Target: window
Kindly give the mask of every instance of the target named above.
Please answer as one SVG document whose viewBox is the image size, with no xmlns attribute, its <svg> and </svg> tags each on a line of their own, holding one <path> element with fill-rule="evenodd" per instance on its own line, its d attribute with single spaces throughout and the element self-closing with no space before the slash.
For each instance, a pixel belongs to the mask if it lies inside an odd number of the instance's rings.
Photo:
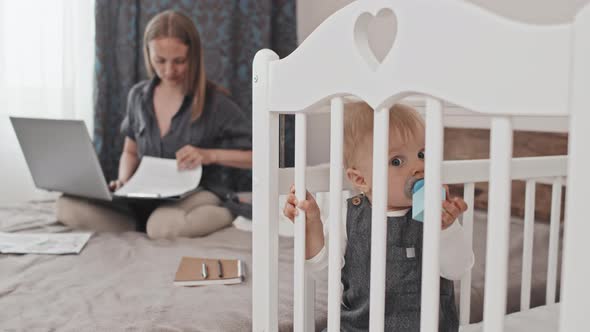
<svg viewBox="0 0 590 332">
<path fill-rule="evenodd" d="M 94 50 L 94 0 L 0 0 L 0 114 L 52 118 L 72 118 L 85 120 L 90 129 L 92 124 L 92 93 Z"/>
<path fill-rule="evenodd" d="M 93 125 L 93 100 L 92 95 L 94 52 L 94 0 L 0 0 L 0 158 L 2 170 L 0 174 L 0 204 L 12 203 L 33 199 L 44 199 L 52 196 L 48 193 L 35 188 L 8 117 L 10 115 L 32 117 L 82 119 L 90 130 Z"/>
</svg>

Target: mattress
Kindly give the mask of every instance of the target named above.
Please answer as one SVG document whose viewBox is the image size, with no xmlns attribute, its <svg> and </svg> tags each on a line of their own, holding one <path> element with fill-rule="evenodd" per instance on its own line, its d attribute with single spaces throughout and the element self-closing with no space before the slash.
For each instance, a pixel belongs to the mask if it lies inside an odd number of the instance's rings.
<svg viewBox="0 0 590 332">
<path fill-rule="evenodd" d="M 559 304 L 553 304 L 538 307 L 520 312 L 510 314 L 505 317 L 504 324 L 504 332 L 527 332 L 531 331 L 540 332 L 553 332 L 558 331 L 559 315 Z M 483 327 L 482 323 L 479 323 L 461 327 L 459 331 L 462 332 L 476 332 L 483 331 Z"/>
<path fill-rule="evenodd" d="M 487 213 L 476 211 L 474 215 L 474 225 L 473 246 L 475 257 L 475 263 L 472 270 L 471 305 L 471 312 L 470 321 L 474 323 L 483 320 L 483 305 L 485 274 L 485 249 L 486 243 Z M 548 259 L 549 235 L 549 224 L 545 223 L 535 222 L 534 229 L 532 273 L 530 302 L 532 308 L 546 303 L 545 299 Z M 511 313 L 520 310 L 520 300 L 522 269 L 523 237 L 523 219 L 513 218 L 510 224 L 510 238 L 509 243 L 507 305 L 506 312 Z M 559 253 L 558 257 L 561 257 L 562 237 L 563 228 L 560 232 Z M 557 284 L 560 285 L 560 262 L 559 260 Z M 457 282 L 454 289 L 458 292 L 459 284 Z M 559 288 L 557 287 L 557 295 L 559 298 Z"/>
</svg>

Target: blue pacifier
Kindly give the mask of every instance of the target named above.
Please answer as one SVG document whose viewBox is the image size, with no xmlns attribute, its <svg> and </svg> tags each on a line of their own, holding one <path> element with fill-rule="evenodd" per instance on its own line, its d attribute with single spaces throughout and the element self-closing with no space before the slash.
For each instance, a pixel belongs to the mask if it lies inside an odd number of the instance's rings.
<svg viewBox="0 0 590 332">
<path fill-rule="evenodd" d="M 424 179 L 420 179 L 415 182 L 412 187 L 412 218 L 417 221 L 423 222 L 424 216 Z M 442 200 L 446 199 L 446 192 L 444 188 L 442 188 Z"/>
</svg>

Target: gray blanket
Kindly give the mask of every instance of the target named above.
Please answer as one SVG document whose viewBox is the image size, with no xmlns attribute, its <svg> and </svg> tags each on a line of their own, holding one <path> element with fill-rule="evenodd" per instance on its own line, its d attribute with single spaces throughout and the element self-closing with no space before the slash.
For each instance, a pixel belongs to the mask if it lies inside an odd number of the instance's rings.
<svg viewBox="0 0 590 332">
<path fill-rule="evenodd" d="M 109 234 L 94 234 L 80 255 L 49 256 L 31 255 L 0 255 L 1 276 L 0 283 L 0 322 L 2 330 L 33 330 L 86 331 L 90 330 L 109 331 L 242 331 L 250 329 L 251 320 L 251 234 L 231 227 L 204 238 L 154 241 L 139 233 Z M 217 285 L 202 287 L 176 287 L 172 283 L 181 256 L 237 258 L 245 261 L 247 277 L 244 283 L 236 285 Z M 292 239 L 283 239 L 280 243 L 281 252 L 280 313 L 282 330 L 288 330 L 291 325 L 292 299 Z M 325 292 L 318 291 L 321 297 L 326 297 Z"/>
<path fill-rule="evenodd" d="M 234 228 L 228 228 L 204 238 L 153 241 L 146 238 L 145 234 L 132 232 L 120 234 L 105 233 L 94 235 L 79 255 L 50 256 L 32 255 L 0 255 L 0 330 L 5 331 L 241 331 L 251 330 L 251 234 Z M 239 258 L 245 262 L 247 276 L 244 283 L 236 285 L 220 285 L 201 287 L 176 287 L 172 283 L 181 256 Z M 280 238 L 279 313 L 280 331 L 292 330 L 292 282 L 293 242 L 291 238 Z M 472 321 L 478 321 L 482 318 L 485 234 L 485 214 L 477 214 L 474 239 L 476 259 L 473 275 L 472 298 Z M 535 228 L 532 305 L 544 304 L 548 234 L 548 224 L 537 224 Z M 520 271 L 522 252 L 522 226 L 520 221 L 514 221 L 511 228 L 510 269 L 508 300 L 508 311 L 518 310 L 520 298 Z M 327 283 L 322 279 L 316 286 L 316 324 L 318 328 L 325 326 L 327 301 Z"/>
</svg>

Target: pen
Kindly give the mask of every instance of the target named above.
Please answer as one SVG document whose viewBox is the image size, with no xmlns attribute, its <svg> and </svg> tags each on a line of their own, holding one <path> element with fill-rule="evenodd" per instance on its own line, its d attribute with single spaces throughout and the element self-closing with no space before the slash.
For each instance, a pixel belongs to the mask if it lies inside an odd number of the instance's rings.
<svg viewBox="0 0 590 332">
<path fill-rule="evenodd" d="M 222 264 L 220 260 L 217 260 L 218 268 L 218 277 L 221 278 L 223 277 Z"/>
<path fill-rule="evenodd" d="M 202 263 L 202 277 L 206 279 L 208 275 L 207 271 L 207 267 L 205 263 Z"/>
</svg>

